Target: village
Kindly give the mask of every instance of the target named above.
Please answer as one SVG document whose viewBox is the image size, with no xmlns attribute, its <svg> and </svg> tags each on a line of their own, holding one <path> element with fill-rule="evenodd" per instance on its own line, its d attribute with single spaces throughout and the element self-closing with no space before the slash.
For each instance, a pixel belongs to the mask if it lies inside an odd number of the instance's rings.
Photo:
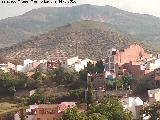
<svg viewBox="0 0 160 120">
<path fill-rule="evenodd" d="M 119 98 L 119 101 L 123 107 L 124 110 L 129 110 L 132 114 L 132 119 L 137 120 L 141 119 L 144 120 L 149 120 L 151 116 L 145 114 L 141 114 L 141 112 L 145 107 L 154 105 L 156 102 L 160 101 L 160 54 L 153 55 L 145 51 L 142 46 L 136 43 L 133 43 L 122 50 L 118 50 L 112 47 L 108 52 L 108 56 L 103 58 L 99 62 L 100 65 L 102 61 L 103 66 L 98 72 L 91 69 L 87 74 L 87 83 L 91 82 L 93 86 L 92 90 L 93 96 L 93 101 L 97 102 L 108 96 L 115 96 Z M 79 72 L 87 68 L 87 65 L 96 65 L 97 61 L 86 58 L 80 59 L 78 56 L 70 58 L 62 58 L 51 60 L 34 60 L 28 59 L 24 60 L 23 65 L 15 65 L 9 62 L 5 65 L 4 63 L 0 64 L 0 69 L 5 73 L 13 71 L 16 72 L 24 73 L 29 76 L 33 74 L 38 71 L 44 72 L 61 68 L 70 69 L 75 70 L 73 71 Z M 36 103 L 28 106 L 30 107 L 24 110 L 26 116 L 26 120 L 49 120 L 58 119 L 63 116 L 63 114 L 67 109 L 77 107 L 79 112 L 84 112 L 87 110 L 85 107 L 79 108 L 77 101 L 62 101 L 61 103 L 53 104 L 50 103 L 46 104 L 38 104 Z M 134 94 L 139 90 L 137 88 L 133 90 L 130 83 L 130 79 L 134 79 L 135 84 L 144 79 L 148 79 L 152 87 L 147 87 L 146 94 L 147 92 L 147 97 L 142 95 L 138 96 L 138 94 Z M 21 120 L 20 115 L 21 111 L 17 111 L 14 116 L 14 120 Z M 83 95 L 84 100 L 87 100 L 88 92 L 89 90 L 87 86 Z M 28 96 L 32 96 L 36 90 L 31 90 Z M 127 82 L 122 81 L 122 78 L 124 81 L 126 77 Z"/>
</svg>

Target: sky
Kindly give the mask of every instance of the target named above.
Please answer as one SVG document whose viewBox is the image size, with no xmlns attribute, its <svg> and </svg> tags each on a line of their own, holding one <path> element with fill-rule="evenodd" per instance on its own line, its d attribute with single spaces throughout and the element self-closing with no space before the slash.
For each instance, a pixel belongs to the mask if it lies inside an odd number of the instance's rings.
<svg viewBox="0 0 160 120">
<path fill-rule="evenodd" d="M 36 8 L 45 7 L 69 7 L 82 4 L 90 4 L 99 6 L 103 6 L 108 5 L 119 8 L 123 10 L 125 10 L 131 12 L 145 14 L 149 14 L 155 16 L 160 17 L 160 0 L 74 0 L 78 3 L 70 4 L 41 4 L 43 3 L 33 4 L 32 3 L 24 4 L 16 3 L 18 4 L 4 3 L 6 4 L 2 3 L 2 0 L 0 0 L 0 19 L 3 19 L 9 17 L 17 16 L 29 11 Z M 7 1 L 12 1 L 10 0 L 9 0 Z M 39 2 L 41 1 L 39 0 L 38 0 Z M 8 0 L 4 0 L 6 1 Z"/>
</svg>

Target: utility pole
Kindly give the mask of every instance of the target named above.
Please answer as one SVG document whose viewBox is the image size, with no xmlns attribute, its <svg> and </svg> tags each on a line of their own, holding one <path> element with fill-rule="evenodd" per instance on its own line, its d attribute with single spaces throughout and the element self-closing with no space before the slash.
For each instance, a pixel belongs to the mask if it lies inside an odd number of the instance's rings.
<svg viewBox="0 0 160 120">
<path fill-rule="evenodd" d="M 76 56 L 78 56 L 78 43 L 76 38 Z"/>
<path fill-rule="evenodd" d="M 81 43 L 77 41 L 77 38 L 76 41 L 76 56 L 78 56 L 78 44 Z"/>
</svg>

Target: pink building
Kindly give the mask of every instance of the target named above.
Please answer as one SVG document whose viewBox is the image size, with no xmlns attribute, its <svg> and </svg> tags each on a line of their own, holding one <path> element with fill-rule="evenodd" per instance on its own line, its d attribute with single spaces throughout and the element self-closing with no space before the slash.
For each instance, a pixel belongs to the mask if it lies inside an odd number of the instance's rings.
<svg viewBox="0 0 160 120">
<path fill-rule="evenodd" d="M 132 44 L 126 48 L 122 50 L 118 50 L 114 49 L 113 48 L 109 51 L 108 56 L 105 62 L 106 62 L 105 70 L 114 73 L 112 72 L 116 73 L 116 77 L 118 78 L 126 71 L 132 74 L 134 78 L 139 78 L 146 74 L 145 71 L 141 71 L 141 66 L 145 61 L 145 60 L 149 59 L 152 55 L 147 53 L 141 46 L 135 43 L 133 44 Z"/>
</svg>

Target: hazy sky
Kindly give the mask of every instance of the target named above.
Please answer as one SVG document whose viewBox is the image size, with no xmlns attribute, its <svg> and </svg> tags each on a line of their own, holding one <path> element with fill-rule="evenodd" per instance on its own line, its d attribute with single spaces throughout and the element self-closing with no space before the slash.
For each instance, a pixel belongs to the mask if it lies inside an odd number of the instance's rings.
<svg viewBox="0 0 160 120">
<path fill-rule="evenodd" d="M 160 17 L 160 0 L 76 0 L 77 4 L 73 4 L 73 5 L 82 4 L 90 4 L 103 6 L 105 5 L 109 5 L 125 10 L 132 12 L 147 14 L 148 14 Z M 37 4 L 18 4 L 2 4 L 2 0 L 0 0 L 0 19 L 1 19 L 5 18 L 19 15 L 24 13 L 32 9 L 37 8 L 48 6 L 71 6 L 71 4 L 66 5 L 62 4 L 46 4 L 48 5 L 40 4 L 41 3 Z M 11 0 L 7 0 L 9 1 Z"/>
</svg>

